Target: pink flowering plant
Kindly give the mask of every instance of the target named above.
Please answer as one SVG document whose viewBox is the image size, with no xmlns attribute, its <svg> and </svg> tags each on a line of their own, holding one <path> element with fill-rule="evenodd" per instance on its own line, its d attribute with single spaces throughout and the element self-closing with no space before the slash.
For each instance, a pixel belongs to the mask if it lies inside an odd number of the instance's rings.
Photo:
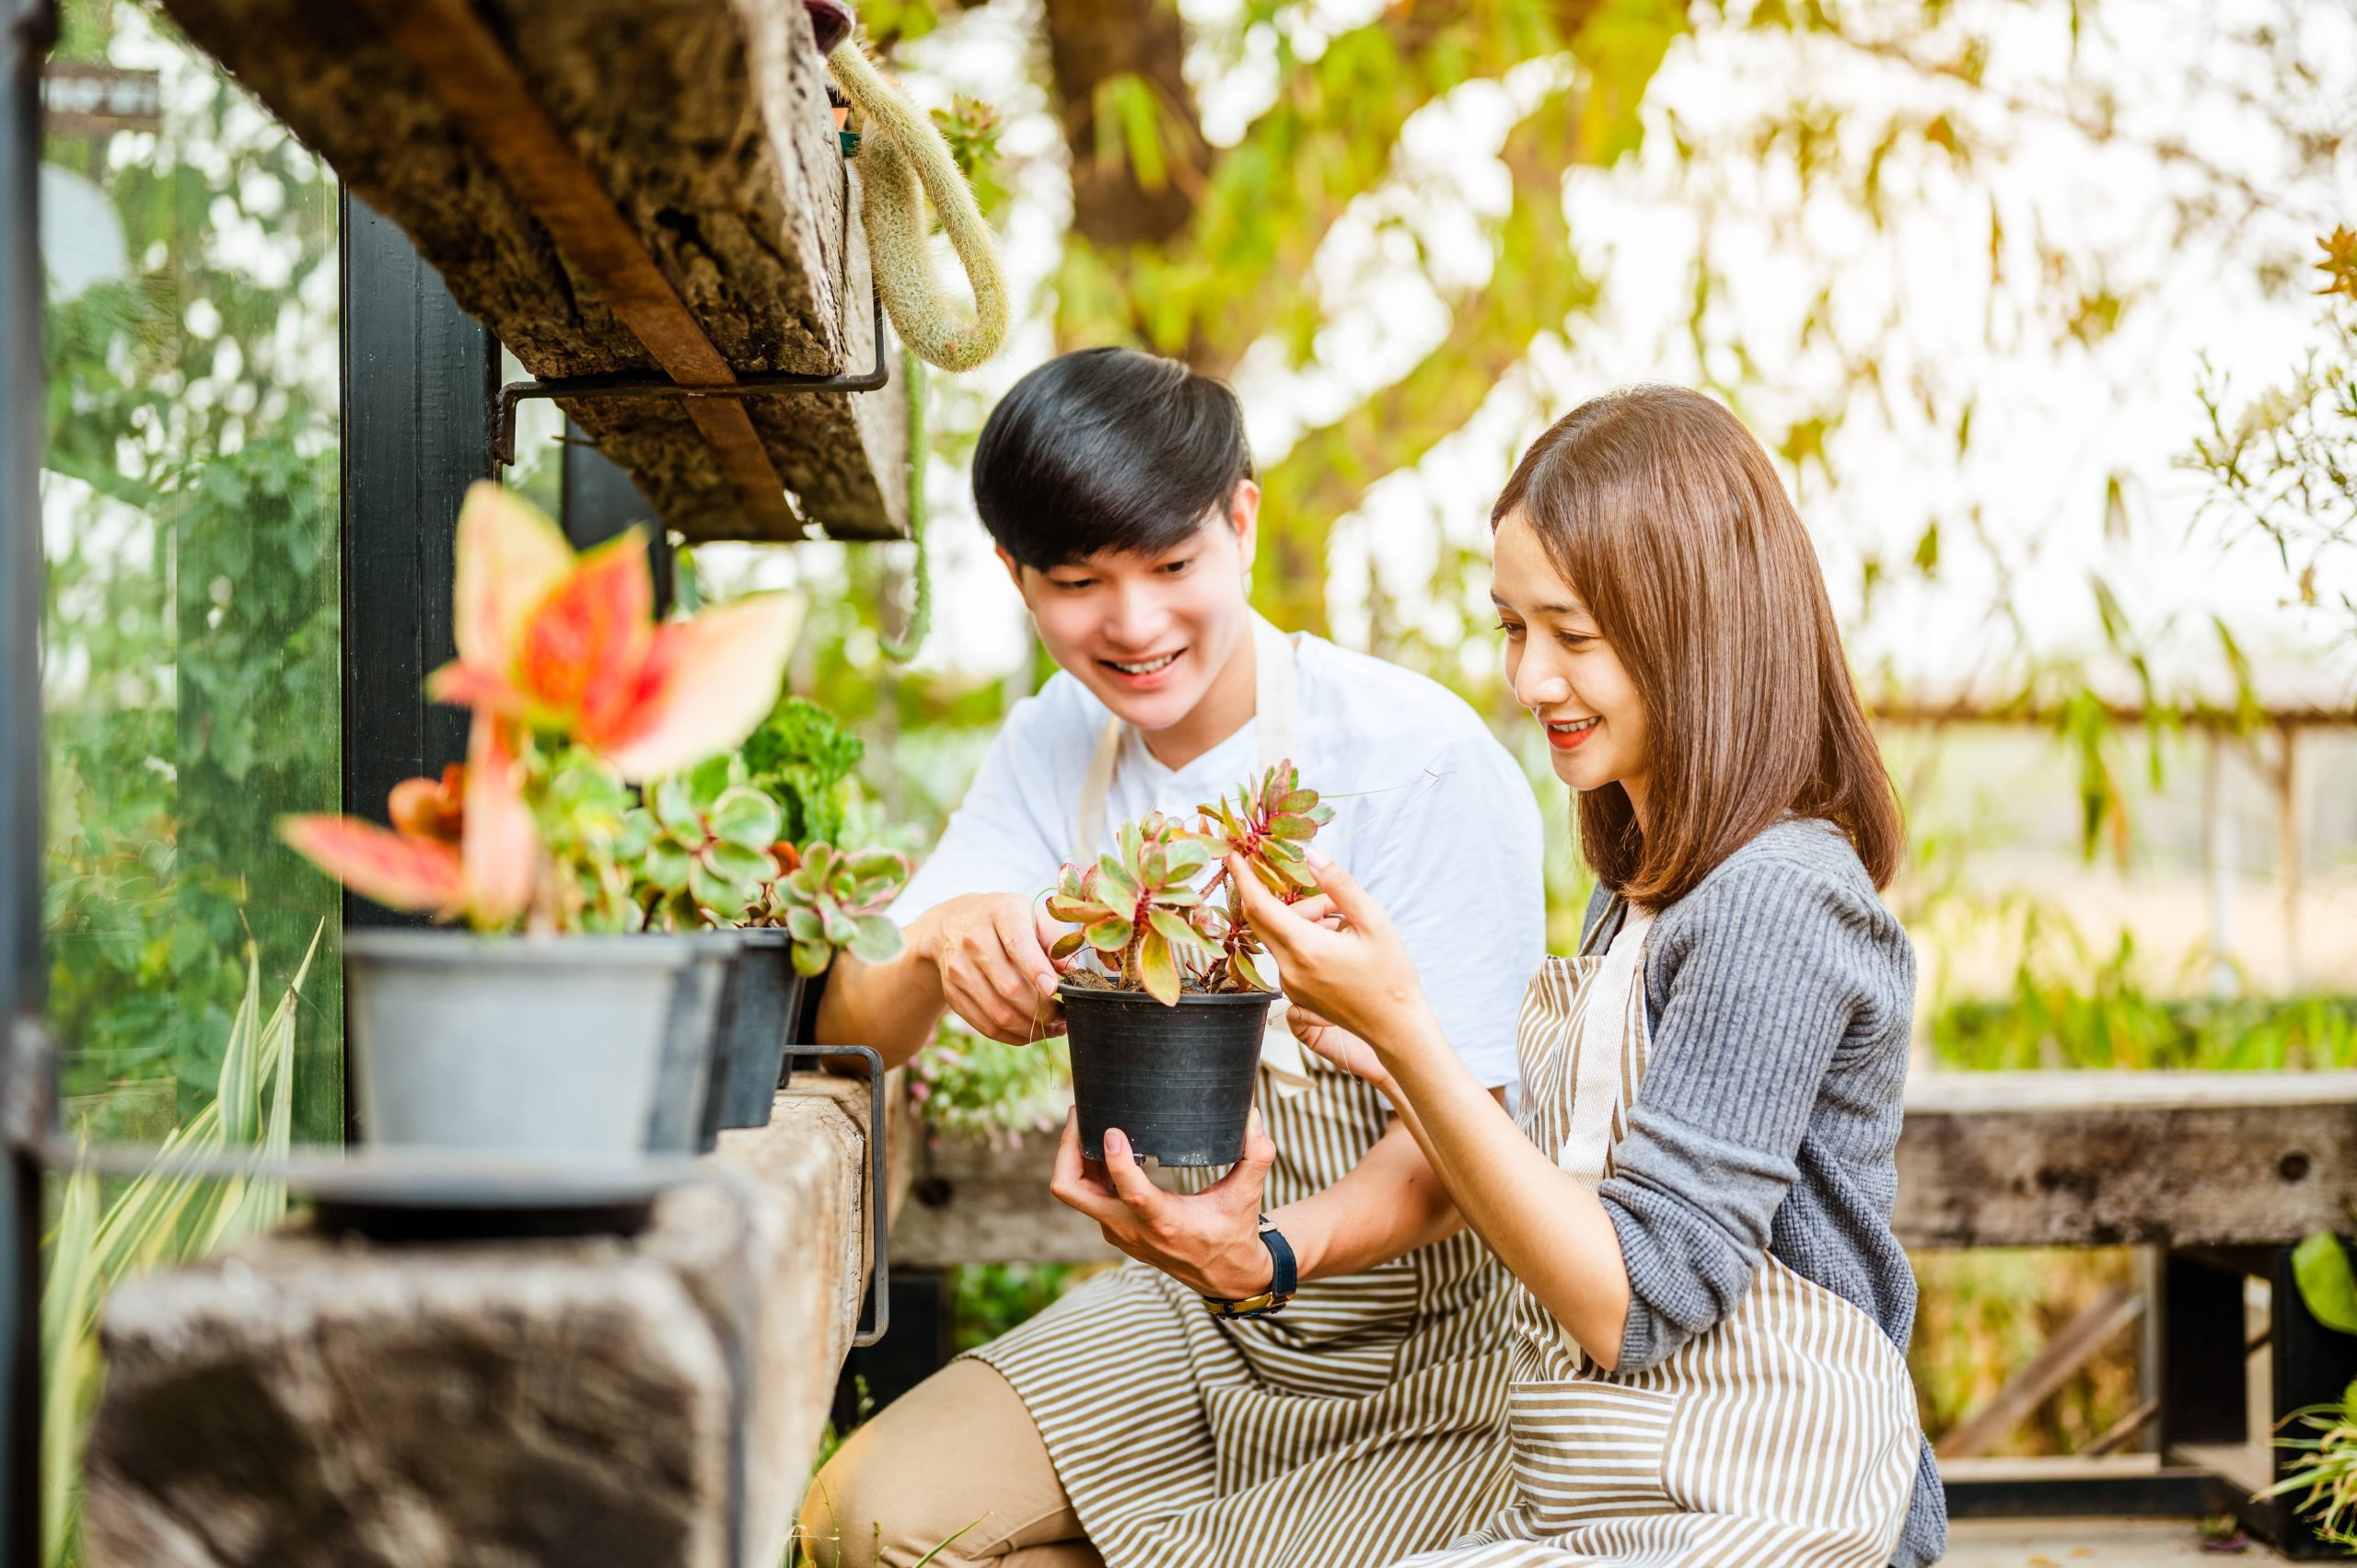
<svg viewBox="0 0 2357 1568">
<path fill-rule="evenodd" d="M 673 621 L 656 622 L 644 537 L 637 529 L 578 555 L 552 521 L 510 492 L 483 482 L 470 488 L 458 523 L 454 661 L 428 678 L 429 695 L 473 713 L 467 763 L 396 785 L 388 803 L 391 828 L 330 814 L 282 819 L 281 836 L 322 869 L 373 901 L 485 931 L 626 932 L 644 925 L 641 865 L 655 848 L 655 814 L 637 808 L 630 785 L 663 782 L 738 745 L 772 709 L 801 616 L 791 595 L 757 595 Z"/>
<path fill-rule="evenodd" d="M 1169 1006 L 1185 992 L 1230 993 L 1275 990 L 1263 970 L 1265 951 L 1240 907 L 1225 862 L 1234 855 L 1265 886 L 1290 903 L 1317 891 L 1306 861 L 1307 843 L 1333 814 L 1287 761 L 1218 801 L 1199 807 L 1194 822 L 1156 813 L 1121 826 L 1113 847 L 1090 866 L 1065 865 L 1046 907 L 1051 918 L 1075 925 L 1051 950 L 1057 961 L 1088 954 L 1118 988 L 1144 991 Z"/>
</svg>

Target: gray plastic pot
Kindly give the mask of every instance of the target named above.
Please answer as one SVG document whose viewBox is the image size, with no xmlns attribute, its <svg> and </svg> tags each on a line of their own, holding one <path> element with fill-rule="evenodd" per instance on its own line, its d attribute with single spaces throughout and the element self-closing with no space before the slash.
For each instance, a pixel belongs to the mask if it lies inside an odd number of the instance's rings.
<svg viewBox="0 0 2357 1568">
<path fill-rule="evenodd" d="M 792 968 L 789 934 L 780 928 L 751 927 L 729 933 L 738 942 L 724 1006 L 709 1119 L 712 1130 L 766 1126 L 771 1119 L 776 1094 L 792 1071 L 786 1051 L 801 1003 L 805 979 Z"/>
<path fill-rule="evenodd" d="M 1277 998 L 1271 993 L 1182 994 L 1176 1005 L 1166 1005 L 1143 993 L 1069 986 L 1062 987 L 1083 1154 L 1101 1160 L 1103 1133 L 1108 1127 L 1121 1129 L 1135 1154 L 1165 1166 L 1193 1167 L 1230 1164 L 1241 1158 L 1268 1010 Z"/>
<path fill-rule="evenodd" d="M 370 1144 L 580 1156 L 691 1152 L 697 1145 L 714 1051 L 713 1038 L 733 940 L 712 935 L 505 936 L 404 929 L 351 932 L 345 939 L 345 967 L 354 1089 L 364 1140 Z"/>
</svg>

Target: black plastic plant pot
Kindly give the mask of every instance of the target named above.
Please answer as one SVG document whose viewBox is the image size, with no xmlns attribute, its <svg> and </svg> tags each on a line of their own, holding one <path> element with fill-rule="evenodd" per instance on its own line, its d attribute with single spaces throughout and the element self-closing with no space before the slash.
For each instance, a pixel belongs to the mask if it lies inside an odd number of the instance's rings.
<svg viewBox="0 0 2357 1568">
<path fill-rule="evenodd" d="M 1270 993 L 1182 994 L 1177 1005 L 1166 1005 L 1144 993 L 1065 986 L 1062 991 L 1083 1154 L 1100 1160 L 1105 1130 L 1120 1128 L 1137 1156 L 1172 1167 L 1225 1166 L 1241 1158 L 1267 1015 L 1275 996 Z"/>
<path fill-rule="evenodd" d="M 788 1042 L 799 1009 L 804 980 L 792 967 L 788 935 L 782 929 L 747 928 L 731 933 L 739 942 L 724 1002 L 702 1145 L 709 1151 L 721 1130 L 766 1126 L 772 1118 L 776 1093 L 791 1074 Z"/>
</svg>

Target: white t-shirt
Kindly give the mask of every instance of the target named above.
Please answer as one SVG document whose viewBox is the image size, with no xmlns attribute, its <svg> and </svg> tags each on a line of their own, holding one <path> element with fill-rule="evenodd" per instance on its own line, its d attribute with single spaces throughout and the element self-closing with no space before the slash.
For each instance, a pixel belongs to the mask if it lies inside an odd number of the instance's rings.
<svg viewBox="0 0 2357 1568">
<path fill-rule="evenodd" d="M 1304 784 L 1327 797 L 1336 815 L 1315 840 L 1389 912 L 1416 966 L 1447 1040 L 1485 1086 L 1513 1085 L 1517 1077 L 1515 1032 L 1523 990 L 1544 955 L 1542 832 L 1535 798 L 1517 765 L 1469 707 L 1439 683 L 1306 633 L 1295 633 L 1297 695 L 1295 759 Z M 888 912 L 903 926 L 940 902 L 980 891 L 1035 896 L 1051 889 L 1071 843 L 1081 789 L 1109 713 L 1076 678 L 1060 670 L 1036 696 L 1017 703 L 935 850 Z M 1191 816 L 1202 805 L 1258 776 L 1260 764 L 1257 719 L 1178 771 L 1166 768 L 1127 730 L 1104 813 L 1109 842 L 1120 824 L 1154 810 Z"/>
</svg>

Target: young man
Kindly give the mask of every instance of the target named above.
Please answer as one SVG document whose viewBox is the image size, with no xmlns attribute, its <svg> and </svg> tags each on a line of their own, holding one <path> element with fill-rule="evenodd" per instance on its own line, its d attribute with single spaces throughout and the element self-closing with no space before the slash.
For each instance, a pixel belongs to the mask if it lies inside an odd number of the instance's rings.
<svg viewBox="0 0 2357 1568">
<path fill-rule="evenodd" d="M 1125 1160 L 1086 1168 L 1069 1125 L 1053 1189 L 1133 1260 L 922 1385 L 855 1432 L 814 1483 L 802 1516 L 819 1568 L 933 1563 L 1045 1568 L 1370 1564 L 1444 1544 L 1505 1501 L 1502 1289 L 1411 1136 L 1371 1089 L 1303 1054 L 1280 1027 L 1264 1051 L 1256 1131 L 1240 1165 L 1199 1192 L 1163 1192 Z M 946 1009 L 982 1034 L 1017 1043 L 1059 1032 L 1052 923 L 1039 904 L 1064 861 L 1091 862 L 1120 823 L 1153 809 L 1185 814 L 1286 758 L 1337 811 L 1318 843 L 1393 912 L 1455 1049 L 1497 1093 L 1514 1081 L 1518 999 L 1544 948 L 1539 820 L 1527 782 L 1469 707 L 1434 682 L 1258 619 L 1246 598 L 1260 500 L 1234 394 L 1176 363 L 1121 349 L 1062 355 L 1022 379 L 988 420 L 972 467 L 980 514 L 1061 673 L 1013 711 L 940 843 L 890 912 L 907 936 L 902 957 L 881 965 L 839 959 L 819 1006 L 819 1038 L 904 1060 L 930 1040 Z M 1282 1307 L 1288 1259 L 1299 1294 Z"/>
</svg>

